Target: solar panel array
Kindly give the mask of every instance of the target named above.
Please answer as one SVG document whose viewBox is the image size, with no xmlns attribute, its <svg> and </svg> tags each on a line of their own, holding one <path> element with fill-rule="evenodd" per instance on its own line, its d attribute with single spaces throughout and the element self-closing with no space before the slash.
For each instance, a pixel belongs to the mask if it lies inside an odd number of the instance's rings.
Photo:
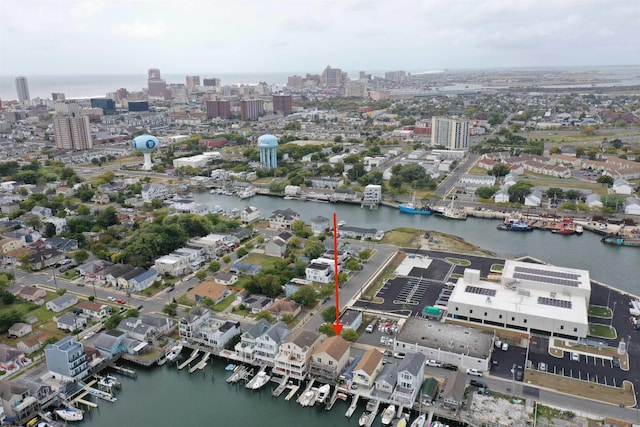
<svg viewBox="0 0 640 427">
<path fill-rule="evenodd" d="M 542 297 L 538 297 L 538 301 L 537 299 L 538 304 L 547 305 L 551 306 L 571 309 L 572 305 L 571 301 L 555 299 L 554 298 Z"/>
<path fill-rule="evenodd" d="M 565 286 L 578 287 L 580 283 L 579 281 L 580 275 L 574 273 L 570 273 L 537 269 L 524 267 L 515 267 L 513 277 L 517 279 L 521 279 L 541 282 Z"/>
<path fill-rule="evenodd" d="M 477 294 L 482 295 L 491 296 L 495 297 L 496 293 L 495 289 L 484 288 L 480 287 L 467 285 L 465 288 L 465 292 Z"/>
</svg>

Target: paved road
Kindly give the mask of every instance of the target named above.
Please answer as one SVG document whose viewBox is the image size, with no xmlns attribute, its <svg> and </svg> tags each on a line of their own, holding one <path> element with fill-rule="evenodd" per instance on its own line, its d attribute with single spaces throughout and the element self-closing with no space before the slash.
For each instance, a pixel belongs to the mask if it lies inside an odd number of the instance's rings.
<svg viewBox="0 0 640 427">
<path fill-rule="evenodd" d="M 452 173 L 450 173 L 447 177 L 438 187 L 434 193 L 443 198 L 448 194 L 455 184 L 459 179 L 461 175 L 467 173 L 467 172 L 475 162 L 479 156 L 474 154 L 470 154 Z"/>
</svg>

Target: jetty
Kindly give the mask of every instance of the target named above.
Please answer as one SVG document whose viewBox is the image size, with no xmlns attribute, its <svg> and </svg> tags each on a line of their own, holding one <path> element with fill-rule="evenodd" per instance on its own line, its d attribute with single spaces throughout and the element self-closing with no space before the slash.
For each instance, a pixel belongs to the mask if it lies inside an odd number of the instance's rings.
<svg viewBox="0 0 640 427">
<path fill-rule="evenodd" d="M 210 352 L 207 352 L 199 363 L 189 369 L 190 374 L 196 371 L 197 370 L 204 369 L 206 366 L 211 354 Z"/>
<path fill-rule="evenodd" d="M 192 362 L 196 359 L 198 355 L 200 350 L 198 349 L 194 349 L 192 353 L 188 359 L 180 365 L 178 366 L 178 370 L 181 370 Z"/>
<path fill-rule="evenodd" d="M 289 376 L 287 375 L 283 377 L 282 378 L 277 388 L 272 392 L 272 396 L 277 397 L 279 397 L 284 391 L 287 387 Z"/>
<path fill-rule="evenodd" d="M 339 388 L 336 386 L 334 389 L 332 394 L 328 400 L 325 407 L 326 410 L 330 410 L 333 406 L 334 405 L 336 400 L 337 400 L 337 396 L 339 391 Z"/>
<path fill-rule="evenodd" d="M 345 413 L 345 417 L 350 418 L 353 414 L 357 407 L 358 402 L 359 398 L 359 395 L 354 394 L 353 397 L 353 399 L 351 404 Z"/>
</svg>

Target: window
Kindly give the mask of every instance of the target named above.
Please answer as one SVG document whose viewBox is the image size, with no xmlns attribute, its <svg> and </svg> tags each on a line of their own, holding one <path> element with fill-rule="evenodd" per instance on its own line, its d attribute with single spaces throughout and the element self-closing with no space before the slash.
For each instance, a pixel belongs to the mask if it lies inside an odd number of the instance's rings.
<svg viewBox="0 0 640 427">
<path fill-rule="evenodd" d="M 473 312 L 472 308 L 471 310 L 470 308 L 469 313 L 472 314 Z"/>
<path fill-rule="evenodd" d="M 503 319 L 501 318 L 503 317 L 501 313 L 499 316 L 499 319 Z"/>
<path fill-rule="evenodd" d="M 487 312 L 484 312 L 484 316 L 486 317 L 487 316 Z"/>
<path fill-rule="evenodd" d="M 512 316 L 511 321 L 515 321 L 515 317 L 513 317 Z"/>
<path fill-rule="evenodd" d="M 577 332 L 577 328 L 574 328 L 573 331 L 576 332 Z"/>
<path fill-rule="evenodd" d="M 332 366 L 333 365 L 333 361 L 330 360 L 328 363 L 329 366 Z"/>
<path fill-rule="evenodd" d="M 455 307 L 455 311 L 458 311 L 459 309 L 459 307 Z"/>
<path fill-rule="evenodd" d="M 560 325 L 560 330 L 564 330 L 564 325 Z"/>
<path fill-rule="evenodd" d="M 527 323 L 527 319 L 523 319 L 523 323 Z"/>
</svg>

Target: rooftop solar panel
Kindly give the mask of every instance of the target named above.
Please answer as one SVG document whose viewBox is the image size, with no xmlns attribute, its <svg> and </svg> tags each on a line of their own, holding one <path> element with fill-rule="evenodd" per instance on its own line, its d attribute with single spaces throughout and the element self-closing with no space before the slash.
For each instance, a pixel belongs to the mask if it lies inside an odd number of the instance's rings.
<svg viewBox="0 0 640 427">
<path fill-rule="evenodd" d="M 555 271 L 538 269 L 518 266 L 514 268 L 514 272 L 519 272 L 526 273 L 543 276 L 577 280 L 581 277 L 579 274 L 564 272 Z"/>
<path fill-rule="evenodd" d="M 467 285 L 465 288 L 465 292 L 477 294 L 481 295 L 494 296 L 495 298 L 496 293 L 495 289 L 484 288 L 475 286 L 471 286 Z"/>
<path fill-rule="evenodd" d="M 512 277 L 516 279 L 521 279 L 534 281 L 547 283 L 560 285 L 564 286 L 577 287 L 580 285 L 580 282 L 574 280 L 556 277 L 552 277 L 542 276 L 532 274 L 528 274 L 520 272 L 515 272 Z"/>
<path fill-rule="evenodd" d="M 538 297 L 538 304 L 547 305 L 551 306 L 571 309 L 572 305 L 571 301 L 555 299 L 554 298 L 542 297 Z"/>
</svg>

